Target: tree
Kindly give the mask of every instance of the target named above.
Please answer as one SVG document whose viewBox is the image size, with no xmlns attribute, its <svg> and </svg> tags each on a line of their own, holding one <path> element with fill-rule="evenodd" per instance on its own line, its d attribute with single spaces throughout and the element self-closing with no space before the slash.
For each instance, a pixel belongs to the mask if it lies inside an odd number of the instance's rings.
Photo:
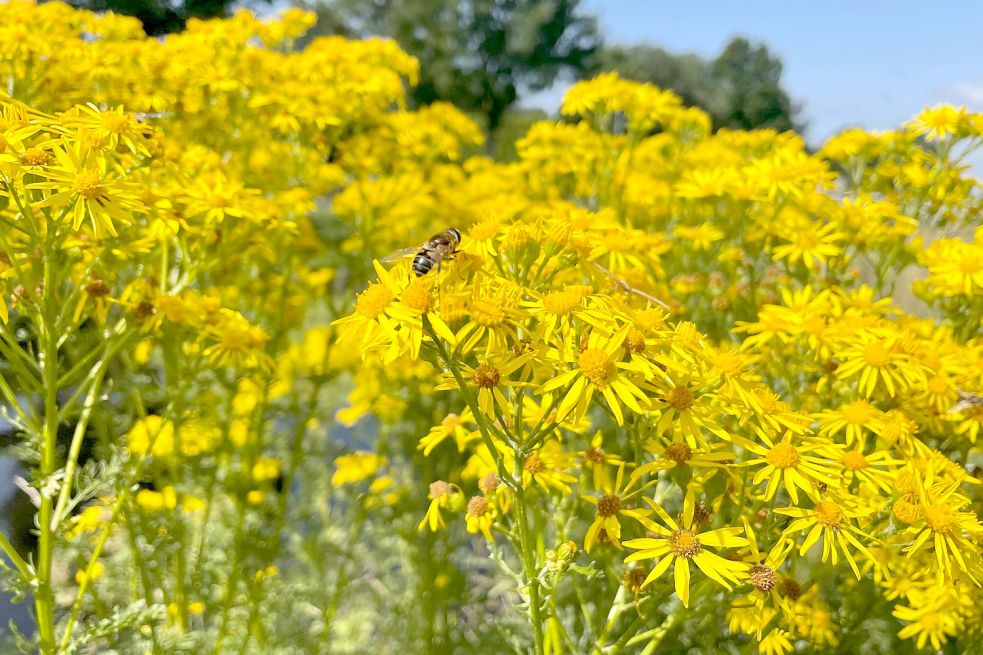
<svg viewBox="0 0 983 655">
<path fill-rule="evenodd" d="M 188 18 L 211 18 L 227 16 L 230 8 L 237 0 L 180 0 L 173 2 L 166 0 L 68 0 L 75 7 L 95 11 L 108 11 L 136 17 L 142 22 L 144 30 L 148 35 L 154 36 L 183 30 Z"/>
<path fill-rule="evenodd" d="M 716 128 L 752 129 L 757 128 L 773 128 L 779 130 L 802 130 L 802 125 L 795 120 L 799 110 L 781 85 L 782 63 L 763 45 L 753 45 L 743 38 L 736 38 L 729 42 L 720 55 L 711 62 L 693 54 L 676 55 L 654 46 L 614 46 L 603 49 L 598 56 L 598 70 L 616 70 L 625 79 L 652 83 L 677 92 L 687 105 L 701 107 L 709 113 Z"/>
<path fill-rule="evenodd" d="M 341 16 L 344 27 L 340 30 L 351 34 L 388 36 L 396 40 L 406 51 L 419 59 L 421 64 L 420 82 L 413 92 L 413 99 L 423 105 L 442 99 L 454 103 L 461 109 L 483 115 L 489 132 L 494 134 L 506 112 L 516 101 L 521 92 L 541 90 L 551 85 L 562 72 L 578 77 L 586 70 L 600 43 L 595 18 L 578 12 L 580 0 L 325 0 L 327 16 Z"/>
</svg>

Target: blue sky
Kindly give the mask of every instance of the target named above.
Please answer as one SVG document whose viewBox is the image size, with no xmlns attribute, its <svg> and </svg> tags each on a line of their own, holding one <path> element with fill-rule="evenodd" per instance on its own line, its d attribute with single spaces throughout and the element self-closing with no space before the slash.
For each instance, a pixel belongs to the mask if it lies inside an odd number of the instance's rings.
<svg viewBox="0 0 983 655">
<path fill-rule="evenodd" d="M 893 128 L 927 106 L 947 102 L 983 112 L 983 1 L 949 0 L 935 4 L 905 0 L 885 1 L 843 0 L 777 2 L 756 0 L 691 0 L 684 2 L 629 0 L 582 0 L 584 9 L 597 15 L 608 43 L 653 43 L 674 52 L 693 52 L 709 58 L 718 54 L 733 35 L 765 43 L 784 62 L 783 84 L 795 101 L 803 106 L 802 116 L 808 123 L 807 139 L 814 144 L 850 125 L 882 130 Z M 559 89 L 539 95 L 533 103 L 553 110 L 561 97 Z"/>
</svg>

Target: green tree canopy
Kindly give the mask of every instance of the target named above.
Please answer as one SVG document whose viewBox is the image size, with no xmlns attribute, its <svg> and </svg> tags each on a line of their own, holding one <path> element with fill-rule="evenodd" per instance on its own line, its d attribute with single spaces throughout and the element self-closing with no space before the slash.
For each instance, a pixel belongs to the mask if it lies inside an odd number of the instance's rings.
<svg viewBox="0 0 983 655">
<path fill-rule="evenodd" d="M 145 32 L 152 36 L 181 31 L 189 18 L 211 18 L 227 16 L 235 0 L 67 0 L 73 6 L 94 11 L 112 11 L 116 13 L 133 16 L 141 20 Z M 264 3 L 270 0 L 259 0 Z"/>
<path fill-rule="evenodd" d="M 724 127 L 738 129 L 771 128 L 779 130 L 801 130 L 802 126 L 796 119 L 799 110 L 781 85 L 782 63 L 764 44 L 755 45 L 743 38 L 736 38 L 729 42 L 720 55 L 711 61 L 692 54 L 672 54 L 661 48 L 647 45 L 605 47 L 598 55 L 597 70 L 614 70 L 627 79 L 653 83 L 678 93 L 687 105 L 701 107 L 709 113 L 716 128 Z"/>
<path fill-rule="evenodd" d="M 466 110 L 486 117 L 488 131 L 494 133 L 506 112 L 516 101 L 521 92 L 547 89 L 562 72 L 578 78 L 587 70 L 600 42 L 595 18 L 579 11 L 580 0 L 323 0 L 321 7 L 313 9 L 327 21 L 322 31 L 336 31 L 358 35 L 377 35 L 391 37 L 421 62 L 420 82 L 413 92 L 415 101 L 425 104 L 438 100 L 449 101 Z"/>
</svg>

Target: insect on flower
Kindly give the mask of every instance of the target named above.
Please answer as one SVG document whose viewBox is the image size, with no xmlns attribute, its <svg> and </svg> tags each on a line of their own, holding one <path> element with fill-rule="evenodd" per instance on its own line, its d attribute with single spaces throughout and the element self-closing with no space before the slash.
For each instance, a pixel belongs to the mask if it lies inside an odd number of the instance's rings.
<svg viewBox="0 0 983 655">
<path fill-rule="evenodd" d="M 975 407 L 983 407 L 983 397 L 969 392 L 958 390 L 958 401 L 949 409 L 949 413 L 959 413 Z"/>
<path fill-rule="evenodd" d="M 630 285 L 625 281 L 597 262 L 591 262 L 591 265 L 600 272 L 607 276 L 618 289 L 625 293 L 632 293 L 637 295 L 644 299 L 657 304 L 667 310 L 671 309 L 666 303 L 659 299 L 645 292 Z"/>
<path fill-rule="evenodd" d="M 420 245 L 398 250 L 383 258 L 382 262 L 391 262 L 415 253 L 412 268 L 416 276 L 421 277 L 427 274 L 436 266 L 439 274 L 441 264 L 443 260 L 451 258 L 461 241 L 461 234 L 457 229 L 449 228 L 431 237 Z"/>
</svg>

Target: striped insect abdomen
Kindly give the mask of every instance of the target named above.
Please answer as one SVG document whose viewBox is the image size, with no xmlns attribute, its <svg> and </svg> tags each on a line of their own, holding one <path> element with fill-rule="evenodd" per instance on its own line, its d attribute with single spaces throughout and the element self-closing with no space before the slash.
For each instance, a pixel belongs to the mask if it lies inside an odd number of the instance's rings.
<svg viewBox="0 0 983 655">
<path fill-rule="evenodd" d="M 412 268 L 415 274 L 419 277 L 427 274 L 433 267 L 434 263 L 426 250 L 422 250 L 415 256 L 412 264 Z"/>
</svg>

